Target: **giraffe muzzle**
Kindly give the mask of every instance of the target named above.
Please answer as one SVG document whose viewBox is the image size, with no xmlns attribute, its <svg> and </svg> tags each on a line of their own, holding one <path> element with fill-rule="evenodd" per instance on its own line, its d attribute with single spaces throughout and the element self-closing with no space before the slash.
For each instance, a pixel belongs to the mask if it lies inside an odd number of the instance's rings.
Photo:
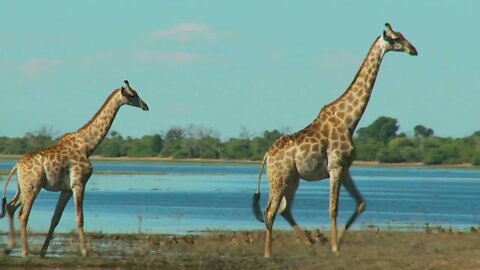
<svg viewBox="0 0 480 270">
<path fill-rule="evenodd" d="M 408 53 L 413 56 L 419 55 L 418 54 L 418 53 L 415 47 L 411 46 L 409 49 L 409 52 Z"/>
<path fill-rule="evenodd" d="M 149 109 L 148 105 L 144 102 L 142 100 L 140 103 L 140 108 L 145 111 L 148 111 Z"/>
</svg>

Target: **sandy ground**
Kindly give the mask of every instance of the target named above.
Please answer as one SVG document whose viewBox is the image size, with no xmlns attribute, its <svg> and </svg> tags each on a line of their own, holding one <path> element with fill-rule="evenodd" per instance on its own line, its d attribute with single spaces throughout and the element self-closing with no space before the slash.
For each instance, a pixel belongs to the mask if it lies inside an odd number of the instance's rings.
<svg viewBox="0 0 480 270">
<path fill-rule="evenodd" d="M 275 232 L 272 250 L 273 255 L 270 259 L 263 258 L 263 232 L 209 232 L 200 236 L 146 235 L 148 234 L 122 235 L 88 234 L 88 240 L 91 256 L 87 258 L 80 257 L 78 241 L 75 233 L 57 235 L 51 244 L 46 258 L 38 258 L 44 235 L 40 234 L 32 235 L 29 240 L 31 255 L 27 258 L 20 258 L 19 244 L 10 256 L 0 255 L 0 269 L 480 269 L 480 232 L 474 228 L 469 232 L 450 232 L 441 228 L 436 228 L 422 232 L 356 231 L 348 233 L 340 244 L 340 254 L 332 253 L 326 236 L 317 230 L 308 231 L 313 243 L 310 247 L 300 243 L 292 232 Z M 4 233 L 0 237 L 0 250 L 5 247 L 7 238 Z"/>
</svg>

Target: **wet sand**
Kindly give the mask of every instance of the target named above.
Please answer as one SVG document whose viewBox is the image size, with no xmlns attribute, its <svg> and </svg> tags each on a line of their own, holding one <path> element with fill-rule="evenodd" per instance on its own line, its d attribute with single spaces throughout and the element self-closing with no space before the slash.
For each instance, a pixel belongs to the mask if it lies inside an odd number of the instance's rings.
<svg viewBox="0 0 480 270">
<path fill-rule="evenodd" d="M 263 232 L 258 231 L 228 232 L 210 232 L 200 235 L 189 235 L 185 236 L 137 234 L 132 235 L 88 234 L 88 244 L 90 251 L 90 258 L 81 258 L 76 233 L 64 234 L 57 234 L 51 244 L 46 258 L 38 258 L 45 234 L 35 234 L 29 239 L 30 247 L 30 258 L 20 258 L 19 242 L 10 256 L 0 255 L 0 269 L 186 269 L 480 269 L 480 232 L 473 228 L 468 232 L 452 232 L 438 227 L 421 232 L 357 231 L 348 233 L 341 241 L 339 254 L 335 254 L 330 251 L 329 236 L 317 230 L 307 231 L 313 242 L 312 246 L 306 246 L 298 241 L 291 231 L 275 231 L 271 258 L 267 259 L 263 257 Z M 7 241 L 6 233 L 1 233 L 0 249 L 4 249 Z"/>
</svg>

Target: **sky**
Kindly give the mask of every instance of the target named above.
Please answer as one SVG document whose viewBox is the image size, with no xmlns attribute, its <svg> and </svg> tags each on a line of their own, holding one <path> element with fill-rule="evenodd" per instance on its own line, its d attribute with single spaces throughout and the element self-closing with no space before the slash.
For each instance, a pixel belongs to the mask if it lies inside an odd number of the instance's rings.
<svg viewBox="0 0 480 270">
<path fill-rule="evenodd" d="M 223 139 L 238 137 L 243 129 L 255 136 L 272 129 L 294 132 L 303 128 L 313 121 L 322 107 L 340 96 L 350 84 L 373 41 L 383 32 L 386 21 L 399 31 L 417 48 L 419 56 L 411 56 L 404 53 L 390 52 L 385 56 L 368 106 L 358 127 L 367 126 L 380 116 L 397 118 L 401 131 L 412 136 L 414 126 L 421 124 L 434 130 L 436 135 L 444 137 L 466 137 L 480 129 L 480 88 L 475 78 L 480 75 L 479 24 L 480 1 L 445 1 L 441 0 L 409 1 L 281 1 L 168 0 L 148 1 L 91 0 L 73 1 L 21 1 L 1 0 L 0 8 L 0 136 L 17 137 L 46 127 L 58 135 L 77 130 L 90 120 L 113 90 L 121 86 L 126 78 L 151 109 L 147 112 L 127 106 L 121 108 L 111 128 L 124 136 L 138 137 L 156 133 L 164 133 L 171 127 L 192 125 L 213 129 Z"/>
</svg>

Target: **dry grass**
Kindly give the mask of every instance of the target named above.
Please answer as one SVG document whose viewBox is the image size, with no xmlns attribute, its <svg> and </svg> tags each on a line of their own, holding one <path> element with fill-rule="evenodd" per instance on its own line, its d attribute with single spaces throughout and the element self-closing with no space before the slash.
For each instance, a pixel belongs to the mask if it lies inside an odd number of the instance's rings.
<svg viewBox="0 0 480 270">
<path fill-rule="evenodd" d="M 80 255 L 76 234 L 58 235 L 52 242 L 46 259 L 39 259 L 38 255 L 43 239 L 43 235 L 35 235 L 31 245 L 32 255 L 26 259 L 18 257 L 18 248 L 13 257 L 0 256 L 0 269 L 54 269 L 186 269 L 480 269 L 480 233 L 475 231 L 462 233 L 439 230 L 431 230 L 427 232 L 408 233 L 404 232 L 370 231 L 350 232 L 341 243 L 339 255 L 331 253 L 327 238 L 316 230 L 308 232 L 314 242 L 309 248 L 299 242 L 291 232 L 275 232 L 272 250 L 273 256 L 269 259 L 263 258 L 263 232 L 212 232 L 199 236 L 143 235 L 116 235 L 88 234 L 91 257 L 84 259 Z M 0 249 L 6 245 L 2 241 Z"/>
</svg>

